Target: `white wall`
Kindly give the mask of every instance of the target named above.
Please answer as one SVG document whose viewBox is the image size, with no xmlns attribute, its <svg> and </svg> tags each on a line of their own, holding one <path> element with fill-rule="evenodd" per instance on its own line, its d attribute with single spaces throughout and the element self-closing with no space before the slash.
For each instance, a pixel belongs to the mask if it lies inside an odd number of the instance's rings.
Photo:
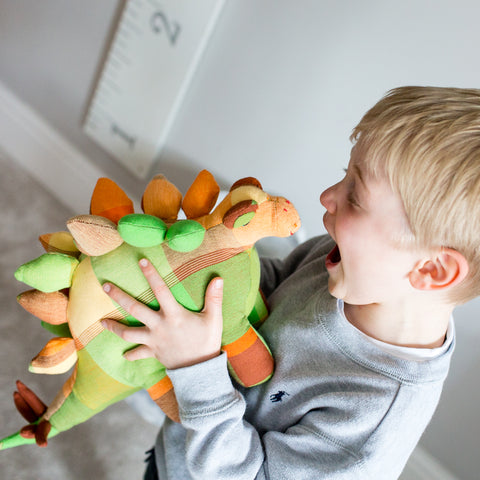
<svg viewBox="0 0 480 480">
<path fill-rule="evenodd" d="M 349 156 L 349 133 L 366 109 L 391 87 L 408 84 L 476 87 L 480 82 L 480 62 L 478 58 L 480 4 L 473 0 L 402 0 L 226 0 L 225 8 L 156 167 L 184 189 L 200 168 L 208 167 L 225 185 L 245 175 L 257 176 L 267 189 L 282 193 L 294 202 L 301 214 L 307 237 L 323 231 L 318 197 L 321 190 L 338 180 Z M 0 0 L 0 80 L 34 109 L 99 168 L 126 188 L 140 195 L 145 183 L 134 178 L 83 134 L 80 125 L 115 20 L 123 2 L 112 0 L 69 0 Z M 458 344 L 449 379 L 438 411 L 422 442 L 423 446 L 460 478 L 477 478 L 480 465 L 476 443 L 480 422 L 476 407 L 480 398 L 480 381 L 475 373 L 480 363 L 480 354 L 476 344 L 480 329 L 477 319 L 480 303 L 475 302 L 459 310 L 457 316 Z M 84 191 L 86 204 L 91 192 Z"/>
</svg>

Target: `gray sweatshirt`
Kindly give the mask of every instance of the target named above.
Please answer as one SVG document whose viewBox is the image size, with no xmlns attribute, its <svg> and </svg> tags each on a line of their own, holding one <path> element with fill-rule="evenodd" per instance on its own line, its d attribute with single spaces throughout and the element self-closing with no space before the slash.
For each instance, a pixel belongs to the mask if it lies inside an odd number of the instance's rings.
<svg viewBox="0 0 480 480">
<path fill-rule="evenodd" d="M 329 295 L 324 259 L 333 246 L 328 236 L 312 239 L 299 247 L 283 262 L 262 261 L 262 287 L 268 298 L 271 313 L 260 330 L 272 350 L 276 363 L 275 375 L 269 382 L 246 390 L 232 383 L 228 374 L 225 354 L 201 364 L 168 372 L 175 389 L 180 409 L 181 425 L 166 419 L 157 439 L 155 455 L 160 479 L 242 480 L 267 479 L 389 480 L 397 478 L 435 410 L 449 366 L 454 342 L 440 357 L 420 362 L 401 359 L 380 349 L 357 330 L 339 313 L 336 300 Z"/>
</svg>

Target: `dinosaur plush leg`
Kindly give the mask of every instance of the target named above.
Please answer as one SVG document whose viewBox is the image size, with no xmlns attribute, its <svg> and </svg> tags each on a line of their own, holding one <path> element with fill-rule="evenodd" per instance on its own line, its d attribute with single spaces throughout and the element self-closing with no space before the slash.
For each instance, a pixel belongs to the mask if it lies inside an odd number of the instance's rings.
<svg viewBox="0 0 480 480">
<path fill-rule="evenodd" d="M 274 365 L 273 358 L 269 350 L 263 341 L 258 335 L 254 329 L 250 327 L 245 334 L 235 341 L 221 348 L 227 353 L 230 369 L 235 378 L 244 386 L 248 387 L 256 385 L 269 379 L 273 373 Z"/>
<path fill-rule="evenodd" d="M 178 406 L 173 386 L 167 375 L 164 378 L 147 390 L 153 400 L 169 418 L 176 422 L 180 422 L 179 415 Z"/>
<path fill-rule="evenodd" d="M 37 445 L 43 447 L 47 446 L 47 438 L 51 428 L 50 422 L 46 420 L 42 420 L 37 424 L 32 423 L 38 421 L 48 408 L 39 398 L 36 394 L 20 381 L 16 383 L 18 391 L 14 392 L 14 402 L 18 410 L 21 414 L 30 424 L 22 428 L 20 432 L 21 436 L 25 438 L 35 438 Z"/>
<path fill-rule="evenodd" d="M 251 312 L 248 316 L 249 323 L 257 330 L 263 323 L 269 315 L 269 311 L 267 301 L 261 289 L 258 289 L 254 305 Z"/>
</svg>

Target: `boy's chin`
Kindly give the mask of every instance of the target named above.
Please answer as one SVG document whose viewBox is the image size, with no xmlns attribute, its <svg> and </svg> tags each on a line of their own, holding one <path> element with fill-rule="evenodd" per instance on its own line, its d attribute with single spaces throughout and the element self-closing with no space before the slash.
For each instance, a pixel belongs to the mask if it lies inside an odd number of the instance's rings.
<svg viewBox="0 0 480 480">
<path fill-rule="evenodd" d="M 343 282 L 341 282 L 337 279 L 330 275 L 328 281 L 328 288 L 330 295 L 331 295 L 336 298 L 341 300 L 345 300 L 347 292 Z"/>
</svg>

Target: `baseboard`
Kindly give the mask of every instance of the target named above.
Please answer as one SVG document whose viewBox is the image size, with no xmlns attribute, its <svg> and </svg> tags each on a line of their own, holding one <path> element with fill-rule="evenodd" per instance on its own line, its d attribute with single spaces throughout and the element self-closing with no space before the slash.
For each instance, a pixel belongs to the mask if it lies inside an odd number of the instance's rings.
<svg viewBox="0 0 480 480">
<path fill-rule="evenodd" d="M 0 149 L 12 160 L 18 163 L 40 183 L 57 197 L 61 203 L 71 209 L 73 213 L 84 212 L 94 186 L 98 178 L 104 176 L 103 172 L 88 158 L 70 143 L 43 118 L 14 94 L 7 86 L 0 82 Z"/>
<path fill-rule="evenodd" d="M 461 480 L 454 475 L 448 470 L 433 456 L 420 446 L 418 446 L 413 453 L 408 462 L 399 480 Z"/>
</svg>

